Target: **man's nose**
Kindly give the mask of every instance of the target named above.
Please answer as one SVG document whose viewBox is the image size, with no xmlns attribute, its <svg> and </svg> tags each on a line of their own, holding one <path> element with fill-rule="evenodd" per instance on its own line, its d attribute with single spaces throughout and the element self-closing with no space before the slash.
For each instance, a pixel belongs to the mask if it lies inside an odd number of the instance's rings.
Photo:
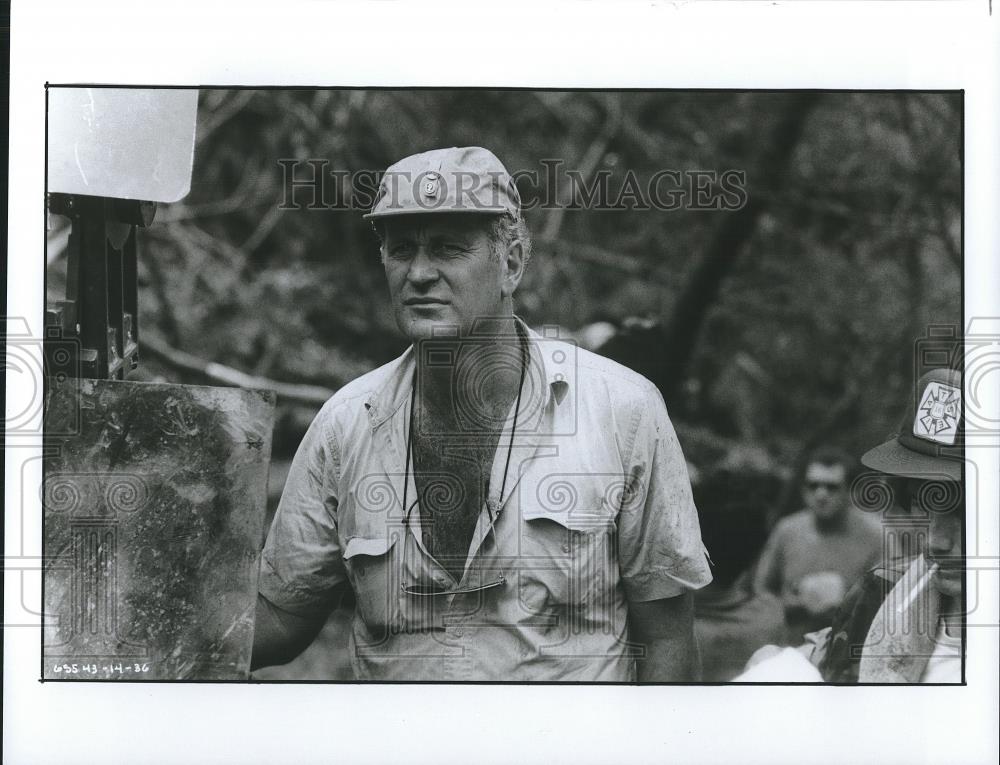
<svg viewBox="0 0 1000 765">
<path fill-rule="evenodd" d="M 419 285 L 423 285 L 431 283 L 438 279 L 439 274 L 436 266 L 430 257 L 426 246 L 420 246 L 410 262 L 407 274 L 407 278 L 412 284 Z"/>
<path fill-rule="evenodd" d="M 960 545 L 961 524 L 950 518 L 934 518 L 932 521 L 928 541 L 928 545 L 932 554 L 947 555 Z"/>
</svg>

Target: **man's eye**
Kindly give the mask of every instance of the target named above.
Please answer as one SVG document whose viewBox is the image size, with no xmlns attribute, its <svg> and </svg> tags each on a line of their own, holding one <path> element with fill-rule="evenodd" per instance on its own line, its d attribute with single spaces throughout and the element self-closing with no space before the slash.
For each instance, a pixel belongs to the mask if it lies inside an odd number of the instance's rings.
<svg viewBox="0 0 1000 765">
<path fill-rule="evenodd" d="M 436 249 L 443 257 L 457 257 L 465 254 L 466 249 L 456 244 L 442 244 Z"/>
<path fill-rule="evenodd" d="M 413 245 L 403 244 L 389 248 L 388 253 L 389 257 L 396 259 L 401 259 L 411 257 L 414 251 Z"/>
</svg>

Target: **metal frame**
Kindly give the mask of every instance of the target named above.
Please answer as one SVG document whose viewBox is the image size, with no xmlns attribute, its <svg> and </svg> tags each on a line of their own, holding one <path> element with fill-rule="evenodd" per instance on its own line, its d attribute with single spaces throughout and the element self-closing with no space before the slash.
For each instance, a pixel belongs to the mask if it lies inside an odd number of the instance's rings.
<svg viewBox="0 0 1000 765">
<path fill-rule="evenodd" d="M 46 310 L 46 360 L 49 375 L 123 380 L 127 373 L 138 366 L 137 261 L 137 228 L 149 226 L 155 215 L 156 203 L 144 201 L 52 193 L 47 200 L 50 212 L 70 217 L 71 225 L 68 247 L 67 297 Z"/>
</svg>

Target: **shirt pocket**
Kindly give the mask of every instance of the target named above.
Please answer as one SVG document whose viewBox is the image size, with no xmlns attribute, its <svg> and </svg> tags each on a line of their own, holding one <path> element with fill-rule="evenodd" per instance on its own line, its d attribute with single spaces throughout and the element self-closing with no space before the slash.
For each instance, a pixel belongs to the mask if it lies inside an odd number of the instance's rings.
<svg viewBox="0 0 1000 765">
<path fill-rule="evenodd" d="M 538 514 L 522 520 L 518 561 L 518 596 L 521 609 L 530 614 L 564 614 L 572 620 L 600 620 L 603 614 L 611 614 L 615 588 L 618 580 L 617 563 L 614 554 L 614 525 L 610 518 L 602 516 L 583 516 L 552 514 Z"/>
<path fill-rule="evenodd" d="M 347 541 L 343 557 L 356 598 L 356 608 L 370 634 L 374 636 L 387 635 L 399 619 L 399 600 L 400 586 L 396 550 L 401 546 L 397 544 L 398 534 L 369 538 L 356 536 Z"/>
</svg>

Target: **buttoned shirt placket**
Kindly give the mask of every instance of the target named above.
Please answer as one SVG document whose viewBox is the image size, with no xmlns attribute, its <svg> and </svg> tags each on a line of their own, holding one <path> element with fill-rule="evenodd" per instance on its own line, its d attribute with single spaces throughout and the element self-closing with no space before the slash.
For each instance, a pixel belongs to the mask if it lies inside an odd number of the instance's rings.
<svg viewBox="0 0 1000 765">
<path fill-rule="evenodd" d="M 543 443 L 546 427 L 551 428 L 552 384 L 565 384 L 564 375 L 550 373 L 535 343 L 528 340 L 529 363 L 541 370 L 542 387 L 522 397 L 517 414 L 517 422 L 527 413 L 538 412 L 527 433 L 518 432 L 510 442 L 510 430 L 515 420 L 514 401 L 500 435 L 492 463 L 488 498 L 479 513 L 466 558 L 462 579 L 458 582 L 425 546 L 419 503 L 408 499 L 411 510 L 402 507 L 403 488 L 401 479 L 396 481 L 398 513 L 408 513 L 402 542 L 419 551 L 417 562 L 399 555 L 400 567 L 406 559 L 408 571 L 400 571 L 400 582 L 412 575 L 433 582 L 444 590 L 470 586 L 470 575 L 491 576 L 501 568 L 514 571 L 517 560 L 516 550 L 503 550 L 502 531 L 497 528 L 521 476 L 521 468 L 536 454 Z M 512 597 L 511 592 L 486 592 L 434 596 L 423 607 L 401 601 L 400 606 L 402 613 L 413 614 L 423 608 L 428 619 L 444 627 L 444 635 L 436 640 L 446 649 L 439 655 L 441 679 L 456 681 L 468 679 L 471 674 L 471 651 L 475 650 L 476 618 L 467 616 L 456 605 L 464 605 L 470 597 Z M 418 496 L 413 471 L 405 471 L 406 429 L 410 420 L 411 387 L 394 410 L 382 419 L 378 399 L 370 399 L 367 405 L 374 433 L 383 432 L 396 475 L 406 479 L 405 496 L 414 498 Z M 482 559 L 483 546 L 492 537 L 497 540 L 489 561 Z M 505 487 L 503 479 L 509 443 L 511 451 L 509 474 Z M 515 583 L 508 581 L 503 590 L 512 590 Z M 412 377 L 409 370 L 404 368 L 400 374 Z M 401 592 L 397 596 L 404 600 L 409 597 Z"/>
</svg>

